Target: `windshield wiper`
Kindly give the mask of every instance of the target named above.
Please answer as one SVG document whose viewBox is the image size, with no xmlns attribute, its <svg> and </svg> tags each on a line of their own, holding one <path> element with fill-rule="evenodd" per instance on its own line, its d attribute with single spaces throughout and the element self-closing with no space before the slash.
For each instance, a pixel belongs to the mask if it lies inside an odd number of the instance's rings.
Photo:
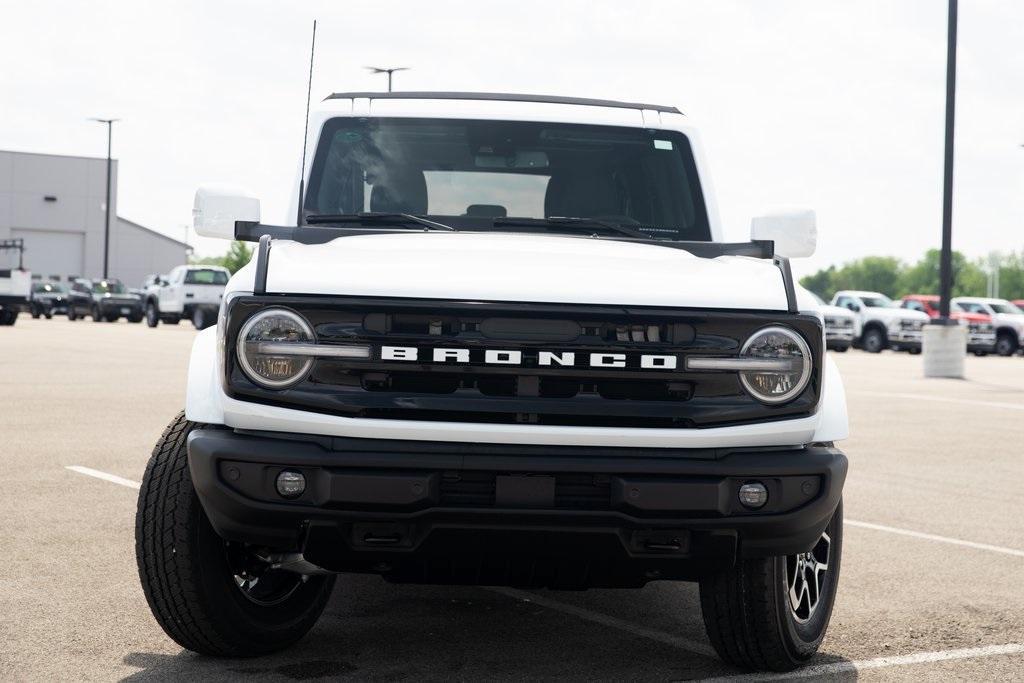
<svg viewBox="0 0 1024 683">
<path fill-rule="evenodd" d="M 552 216 L 544 218 L 528 218 L 502 217 L 494 218 L 493 226 L 525 226 L 552 227 L 556 228 L 563 227 L 574 227 L 582 229 L 593 229 L 598 228 L 640 239 L 656 239 L 640 231 L 602 219 L 579 217 Z"/>
<path fill-rule="evenodd" d="M 351 214 L 318 214 L 307 216 L 305 219 L 308 224 L 351 223 L 378 223 L 397 222 L 418 224 L 432 230 L 457 231 L 457 229 L 448 225 L 433 221 L 420 216 L 404 213 L 378 212 L 362 212 Z"/>
</svg>

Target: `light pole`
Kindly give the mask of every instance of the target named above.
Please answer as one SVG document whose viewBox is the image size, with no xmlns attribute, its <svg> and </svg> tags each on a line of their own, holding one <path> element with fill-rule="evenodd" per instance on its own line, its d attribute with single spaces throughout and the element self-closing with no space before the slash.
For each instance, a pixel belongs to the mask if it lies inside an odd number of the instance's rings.
<svg viewBox="0 0 1024 683">
<path fill-rule="evenodd" d="M 108 129 L 108 140 L 106 164 L 106 194 L 104 244 L 103 277 L 104 280 L 108 279 L 109 257 L 109 243 L 111 212 L 111 192 L 112 160 L 111 156 L 112 146 L 112 124 L 120 119 L 107 119 L 94 117 L 89 120 L 106 124 Z"/>
<path fill-rule="evenodd" d="M 940 315 L 923 329 L 924 373 L 926 377 L 939 377 L 962 378 L 964 374 L 964 359 L 966 355 L 966 334 L 963 327 L 950 318 L 950 311 L 952 291 L 952 218 L 954 163 L 954 124 L 955 106 L 958 0 L 948 0 L 947 53 L 945 101 L 944 169 L 943 184 L 942 243 L 940 262 Z"/>
<path fill-rule="evenodd" d="M 388 78 L 388 92 L 392 92 L 392 76 L 394 72 L 399 71 L 408 70 L 412 67 L 403 67 L 383 68 L 370 66 L 364 67 L 375 74 L 386 73 Z"/>
<path fill-rule="evenodd" d="M 951 324 L 949 318 L 952 281 L 952 251 L 951 246 L 954 154 L 954 126 L 956 74 L 957 28 L 958 0 L 949 0 L 948 15 L 945 132 L 943 203 L 942 232 L 942 245 L 940 265 L 940 309 L 939 324 Z"/>
</svg>

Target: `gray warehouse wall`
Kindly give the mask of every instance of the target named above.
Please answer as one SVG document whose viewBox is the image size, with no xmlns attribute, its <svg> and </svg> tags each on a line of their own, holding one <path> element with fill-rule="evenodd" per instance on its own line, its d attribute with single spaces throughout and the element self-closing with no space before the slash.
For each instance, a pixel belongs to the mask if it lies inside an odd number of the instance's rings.
<svg viewBox="0 0 1024 683">
<path fill-rule="evenodd" d="M 102 272 L 106 163 L 104 159 L 0 151 L 0 238 L 21 237 L 26 240 L 25 266 L 34 272 L 97 276 Z M 112 178 L 112 205 L 116 207 L 117 162 L 114 161 Z M 79 265 L 83 273 L 63 273 L 64 268 Z M 81 250 L 79 255 L 67 253 L 71 249 Z"/>
<path fill-rule="evenodd" d="M 98 277 L 102 276 L 105 217 L 106 159 L 0 151 L 0 239 L 21 238 L 25 240 L 24 266 L 36 274 L 44 275 Z M 172 267 L 186 262 L 185 244 L 116 216 L 118 163 L 114 160 L 112 172 L 112 205 L 109 273 L 130 286 L 137 286 L 149 273 L 165 273 Z M 0 267 L 7 267 L 8 256 L 0 253 Z"/>
<path fill-rule="evenodd" d="M 138 287 L 148 274 L 167 274 L 173 267 L 187 263 L 187 253 L 183 244 L 118 216 L 116 230 L 112 230 L 111 245 L 110 275 L 121 280 L 129 287 Z"/>
</svg>

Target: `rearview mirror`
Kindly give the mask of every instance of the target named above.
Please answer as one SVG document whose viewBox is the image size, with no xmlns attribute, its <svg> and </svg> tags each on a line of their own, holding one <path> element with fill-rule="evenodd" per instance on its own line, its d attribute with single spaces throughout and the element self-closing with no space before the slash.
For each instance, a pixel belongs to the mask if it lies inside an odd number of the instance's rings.
<svg viewBox="0 0 1024 683">
<path fill-rule="evenodd" d="M 753 218 L 751 224 L 751 240 L 770 240 L 774 242 L 776 254 L 791 258 L 812 256 L 816 248 L 817 233 L 815 211 L 807 209 L 790 209 L 777 211 Z"/>
<path fill-rule="evenodd" d="M 202 236 L 234 239 L 236 221 L 247 221 L 260 222 L 260 202 L 252 193 L 242 188 L 226 185 L 203 185 L 196 191 L 193 210 L 193 223 L 196 233 Z"/>
</svg>

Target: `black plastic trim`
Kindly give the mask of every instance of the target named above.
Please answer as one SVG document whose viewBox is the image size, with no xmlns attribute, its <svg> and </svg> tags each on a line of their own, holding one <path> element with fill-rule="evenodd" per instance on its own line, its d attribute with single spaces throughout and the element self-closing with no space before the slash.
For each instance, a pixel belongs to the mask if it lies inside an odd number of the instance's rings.
<svg viewBox="0 0 1024 683">
<path fill-rule="evenodd" d="M 775 254 L 772 257 L 774 264 L 778 267 L 781 272 L 787 301 L 787 312 L 794 314 L 799 313 L 799 306 L 797 301 L 793 276 L 789 259 L 783 256 Z"/>
<path fill-rule="evenodd" d="M 424 233 L 423 228 L 388 228 L 384 229 L 320 224 L 315 227 L 307 226 L 276 226 L 247 221 L 237 221 L 235 225 L 235 240 L 251 242 L 259 242 L 265 236 L 293 241 L 309 245 L 326 243 L 342 237 L 365 235 L 404 233 Z M 773 240 L 756 240 L 732 243 L 705 241 L 691 241 L 656 239 L 645 239 L 611 236 L 577 235 L 557 232 L 557 237 L 563 237 L 592 240 L 599 239 L 644 244 L 683 250 L 702 258 L 711 258 L 727 255 L 767 259 L 775 257 Z M 499 227 L 492 230 L 460 230 L 459 232 L 473 233 L 510 232 Z"/>
<path fill-rule="evenodd" d="M 842 451 L 827 445 L 729 452 L 714 460 L 687 457 L 687 449 L 664 449 L 664 457 L 636 457 L 629 448 L 614 449 L 618 454 L 600 457 L 573 455 L 573 447 L 545 446 L 548 455 L 492 455 L 492 444 L 472 443 L 473 453 L 446 452 L 450 444 L 439 442 L 406 442 L 407 452 L 393 452 L 376 439 L 348 439 L 326 444 L 239 434 L 219 427 L 194 430 L 188 441 L 190 472 L 201 502 L 215 529 L 224 538 L 281 548 L 298 546 L 309 523 L 346 524 L 356 522 L 408 523 L 428 530 L 439 523 L 448 528 L 472 529 L 482 524 L 523 531 L 536 531 L 554 527 L 580 533 L 599 525 L 626 533 L 633 529 L 676 528 L 696 533 L 707 532 L 735 534 L 741 557 L 780 555 L 806 550 L 820 534 L 840 501 L 848 464 Z M 372 508 L 336 506 L 316 502 L 330 498 L 331 491 L 315 487 L 298 499 L 269 502 L 244 495 L 239 490 L 244 473 L 232 484 L 224 479 L 222 464 L 251 463 L 250 473 L 285 468 L 333 473 L 340 476 L 376 476 L 385 489 L 395 483 L 391 476 L 430 483 L 424 476 L 442 472 L 553 473 L 606 474 L 629 481 L 697 483 L 717 478 L 762 479 L 796 476 L 814 478 L 818 483 L 801 502 L 783 512 L 738 511 L 732 499 L 712 501 L 705 515 L 659 507 L 656 517 L 645 516 L 633 505 L 603 510 L 571 509 L 511 509 L 494 506 L 444 507 L 434 501 L 418 509 L 385 502 Z M 425 484 L 419 491 L 425 500 L 434 495 Z"/>
<path fill-rule="evenodd" d="M 406 92 L 350 92 L 334 93 L 324 99 L 443 99 L 489 101 L 508 101 L 592 106 L 646 110 L 652 110 L 665 113 L 681 114 L 682 112 L 673 106 L 576 97 L 507 93 L 410 91 Z"/>
<path fill-rule="evenodd" d="M 258 239 L 258 248 L 254 288 L 254 294 L 258 295 L 262 295 L 266 294 L 266 286 L 268 274 L 269 260 L 269 256 L 272 238 L 270 234 L 263 234 Z"/>
</svg>

